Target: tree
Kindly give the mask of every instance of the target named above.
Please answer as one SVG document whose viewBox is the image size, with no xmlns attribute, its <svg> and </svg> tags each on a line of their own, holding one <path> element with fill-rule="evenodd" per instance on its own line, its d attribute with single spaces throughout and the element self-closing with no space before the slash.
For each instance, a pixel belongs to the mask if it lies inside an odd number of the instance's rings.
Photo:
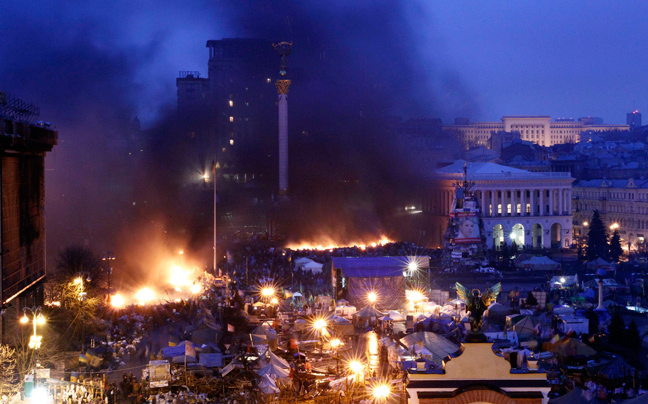
<svg viewBox="0 0 648 404">
<path fill-rule="evenodd" d="M 608 327 L 609 338 L 609 342 L 613 344 L 619 344 L 623 343 L 625 335 L 625 324 L 621 316 L 619 311 L 617 310 L 613 316 L 610 323 Z"/>
<path fill-rule="evenodd" d="M 526 305 L 529 306 L 537 306 L 538 304 L 538 302 L 535 296 L 532 292 L 533 291 L 529 291 L 526 301 Z"/>
<path fill-rule="evenodd" d="M 51 274 L 53 279 L 58 283 L 66 284 L 78 277 L 82 277 L 84 281 L 84 287 L 89 294 L 92 291 L 99 291 L 107 288 L 108 278 L 108 273 L 104 269 L 101 258 L 88 248 L 81 246 L 71 246 L 60 251 L 56 261 L 55 268 Z"/>
<path fill-rule="evenodd" d="M 588 261 L 592 261 L 600 257 L 607 260 L 609 253 L 609 248 L 607 231 L 600 217 L 598 210 L 595 210 L 590 223 L 588 235 L 587 256 Z"/>
<path fill-rule="evenodd" d="M 636 324 L 634 320 L 632 320 L 629 325 L 626 331 L 626 338 L 624 342 L 630 349 L 634 351 L 638 351 L 641 347 L 641 338 Z"/>
<path fill-rule="evenodd" d="M 621 245 L 619 232 L 616 228 L 613 233 L 612 237 L 610 241 L 610 249 L 609 256 L 613 261 L 618 263 L 621 255 L 622 257 L 623 251 Z"/>
<path fill-rule="evenodd" d="M 17 393 L 20 389 L 20 382 L 17 370 L 16 351 L 8 346 L 6 345 L 0 345 L 0 397 L 5 395 L 11 397 Z"/>
<path fill-rule="evenodd" d="M 600 323 L 598 315 L 594 311 L 593 309 L 589 309 L 586 314 L 586 318 L 589 320 L 588 327 L 588 332 L 590 335 L 594 335 L 598 333 L 599 329 L 599 325 Z"/>
</svg>

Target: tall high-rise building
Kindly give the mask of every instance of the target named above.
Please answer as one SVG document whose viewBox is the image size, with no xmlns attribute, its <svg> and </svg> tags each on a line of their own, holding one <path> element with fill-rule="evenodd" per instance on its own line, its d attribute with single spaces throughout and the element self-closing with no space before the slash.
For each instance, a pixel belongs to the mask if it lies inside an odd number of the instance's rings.
<svg viewBox="0 0 648 404">
<path fill-rule="evenodd" d="M 630 127 L 632 129 L 638 128 L 638 127 L 642 126 L 642 118 L 641 113 L 637 110 L 634 111 L 629 113 L 627 113 L 627 123 Z"/>
<path fill-rule="evenodd" d="M 23 307 L 43 304 L 43 283 L 46 275 L 45 232 L 45 211 L 44 164 L 45 156 L 57 143 L 59 133 L 49 128 L 51 124 L 40 121 L 34 122 L 39 114 L 37 107 L 0 92 L 0 162 L 1 171 L 0 180 L 0 198 L 2 202 L 0 206 L 0 249 L 0 296 L 3 309 L 10 305 L 14 305 L 19 309 Z M 0 322 L 9 321 L 5 315 L 0 317 Z M 13 315 L 20 310 L 13 310 L 6 312 Z M 0 332 L 5 332 L 3 323 Z"/>
<path fill-rule="evenodd" d="M 222 234 L 232 231 L 265 231 L 265 208 L 268 204 L 272 190 L 276 189 L 278 147 L 277 142 L 277 99 L 275 83 L 279 58 L 270 42 L 262 39 L 227 38 L 207 41 L 208 55 L 208 76 L 203 78 L 199 72 L 182 70 L 176 81 L 177 89 L 178 115 L 184 135 L 191 139 L 196 155 L 203 161 L 205 170 L 210 168 L 213 156 L 218 191 L 219 207 L 218 227 L 223 229 Z M 206 203 L 200 217 L 207 214 L 209 207 Z"/>
<path fill-rule="evenodd" d="M 181 71 L 177 80 L 178 114 L 187 120 L 190 130 L 199 136 L 208 137 L 211 141 L 204 144 L 216 151 L 219 167 L 228 166 L 227 180 L 240 181 L 259 174 L 268 158 L 269 135 L 274 134 L 276 126 L 270 124 L 276 120 L 274 79 L 276 75 L 277 57 L 270 41 L 259 39 L 228 38 L 220 40 L 209 40 L 206 45 L 209 51 L 208 70 L 208 78 L 200 77 L 200 72 Z"/>
</svg>

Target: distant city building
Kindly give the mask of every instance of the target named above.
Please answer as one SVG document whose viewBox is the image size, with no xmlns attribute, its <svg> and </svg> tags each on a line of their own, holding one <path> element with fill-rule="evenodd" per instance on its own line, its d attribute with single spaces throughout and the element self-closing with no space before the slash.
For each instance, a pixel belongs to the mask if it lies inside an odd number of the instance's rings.
<svg viewBox="0 0 648 404">
<path fill-rule="evenodd" d="M 258 176 L 251 167 L 258 169 L 258 157 L 253 154 L 253 150 L 259 150 L 270 135 L 276 135 L 276 126 L 267 123 L 276 121 L 276 96 L 275 79 L 279 61 L 270 41 L 259 39 L 227 38 L 220 40 L 209 40 L 206 45 L 209 50 L 208 77 L 204 78 L 197 71 L 181 71 L 176 81 L 178 113 L 182 118 L 189 118 L 189 130 L 202 131 L 199 135 L 210 137 L 209 152 L 216 150 L 219 167 L 223 168 L 227 164 L 229 171 L 227 180 L 238 181 Z M 192 121 L 198 127 L 192 128 Z"/>
<path fill-rule="evenodd" d="M 568 247 L 572 240 L 571 185 L 574 180 L 568 172 L 532 172 L 492 163 L 467 163 L 468 180 L 473 183 L 473 190 L 479 202 L 486 236 L 487 248 L 498 248 L 505 242 L 509 244 L 514 241 L 517 245 L 535 248 Z M 449 166 L 438 170 L 433 175 L 435 180 L 430 192 L 425 197 L 422 204 L 423 213 L 427 216 L 431 232 L 440 235 L 439 240 L 431 240 L 431 245 L 442 246 L 444 241 L 440 237 L 446 233 L 445 228 L 452 209 L 456 183 L 463 179 L 464 160 L 460 160 Z"/>
<path fill-rule="evenodd" d="M 466 118 L 456 118 L 454 125 L 446 125 L 443 129 L 454 133 L 460 137 L 465 145 L 474 146 L 480 145 L 492 147 L 491 140 L 492 133 L 503 132 L 518 132 L 522 140 L 531 141 L 540 145 L 549 147 L 557 144 L 579 142 L 581 133 L 591 131 L 598 132 L 618 130 L 627 131 L 630 127 L 626 125 L 604 125 L 601 118 L 580 118 L 577 122 L 572 119 L 559 118 L 553 121 L 549 115 L 521 115 L 519 116 L 503 116 L 500 122 L 471 122 Z M 496 146 L 502 144 L 495 141 Z"/>
<path fill-rule="evenodd" d="M 0 295 L 3 309 L 10 304 L 19 309 L 10 311 L 11 317 L 1 316 L 0 321 L 15 321 L 15 315 L 23 307 L 43 304 L 43 283 L 46 275 L 45 208 L 44 163 L 46 153 L 52 150 L 58 140 L 58 132 L 50 128 L 51 123 L 39 121 L 34 122 L 39 113 L 37 107 L 22 102 L 16 109 L 12 107 L 11 100 L 18 101 L 0 92 L 0 164 L 2 172 L 0 179 L 1 199 L 0 244 L 2 253 L 0 263 Z M 4 330 L 4 323 L 0 330 Z"/>
<path fill-rule="evenodd" d="M 583 238 L 587 237 L 588 227 L 594 211 L 598 210 L 608 230 L 609 235 L 613 231 L 611 226 L 618 225 L 618 230 L 622 239 L 624 248 L 631 248 L 644 247 L 648 236 L 648 180 L 628 178 L 630 179 L 596 179 L 578 182 L 573 188 L 573 202 L 575 234 Z"/>
<path fill-rule="evenodd" d="M 642 117 L 641 113 L 637 110 L 634 111 L 627 114 L 627 125 L 629 125 L 631 129 L 635 129 L 642 126 Z"/>
</svg>

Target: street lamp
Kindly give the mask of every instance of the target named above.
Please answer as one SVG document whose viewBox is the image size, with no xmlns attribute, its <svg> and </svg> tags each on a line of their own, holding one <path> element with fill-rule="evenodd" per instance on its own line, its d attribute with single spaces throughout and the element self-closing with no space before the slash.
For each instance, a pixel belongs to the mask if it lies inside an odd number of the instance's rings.
<svg viewBox="0 0 648 404">
<path fill-rule="evenodd" d="M 385 383 L 380 383 L 374 387 L 372 392 L 373 396 L 377 403 L 378 402 L 385 402 L 387 399 L 391 394 L 391 387 L 389 384 Z"/>
<path fill-rule="evenodd" d="M 111 281 L 112 269 L 113 271 L 112 264 L 109 262 L 115 260 L 115 256 L 113 252 L 108 252 L 102 257 L 102 261 L 108 261 L 107 267 L 106 269 L 108 277 L 108 288 L 109 294 L 111 291 Z"/>
<path fill-rule="evenodd" d="M 23 324 L 27 324 L 30 320 L 26 313 L 31 313 L 33 328 L 33 334 L 30 339 L 29 346 L 32 349 L 39 349 L 41 345 L 42 336 L 37 335 L 37 325 L 41 325 L 45 324 L 46 320 L 42 313 L 41 307 L 31 308 L 25 307 L 23 310 L 24 316 L 19 320 Z"/>
<path fill-rule="evenodd" d="M 335 338 L 330 341 L 331 348 L 335 349 L 336 369 L 336 376 L 339 372 L 339 348 L 342 344 L 341 340 L 339 338 Z"/>
<path fill-rule="evenodd" d="M 377 295 L 374 291 L 368 293 L 367 297 L 371 305 L 374 305 L 377 299 Z"/>
</svg>

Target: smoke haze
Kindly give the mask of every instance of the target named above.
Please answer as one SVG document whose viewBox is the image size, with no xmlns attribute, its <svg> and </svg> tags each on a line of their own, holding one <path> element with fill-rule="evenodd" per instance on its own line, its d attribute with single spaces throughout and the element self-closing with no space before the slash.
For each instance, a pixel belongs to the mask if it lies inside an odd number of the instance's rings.
<svg viewBox="0 0 648 404">
<path fill-rule="evenodd" d="M 190 245 L 197 253 L 209 255 L 211 241 L 203 240 L 210 230 L 210 218 L 186 213 L 212 196 L 202 191 L 199 176 L 212 161 L 196 151 L 201 146 L 183 132 L 184 123 L 175 120 L 175 79 L 179 70 L 206 70 L 208 57 L 205 41 L 236 36 L 295 42 L 286 69 L 293 82 L 290 93 L 291 185 L 300 204 L 295 207 L 295 234 L 337 233 L 350 239 L 369 233 L 389 233 L 381 219 L 397 200 L 396 193 L 431 168 L 398 152 L 399 142 L 386 130 L 389 116 L 430 117 L 472 116 L 478 110 L 459 76 L 446 69 L 437 57 L 432 15 L 416 1 L 262 1 L 178 2 L 170 1 L 104 2 L 93 0 L 77 4 L 41 3 L 5 3 L 0 19 L 4 37 L 0 43 L 0 89 L 40 106 L 42 120 L 53 122 L 59 133 L 59 144 L 46 159 L 46 204 L 49 263 L 59 249 L 72 244 L 86 244 L 98 252 L 115 251 L 123 266 L 151 271 L 142 258 L 157 255 L 147 245 L 154 239 L 179 247 Z M 139 131 L 133 119 L 138 115 L 145 130 Z"/>
</svg>

